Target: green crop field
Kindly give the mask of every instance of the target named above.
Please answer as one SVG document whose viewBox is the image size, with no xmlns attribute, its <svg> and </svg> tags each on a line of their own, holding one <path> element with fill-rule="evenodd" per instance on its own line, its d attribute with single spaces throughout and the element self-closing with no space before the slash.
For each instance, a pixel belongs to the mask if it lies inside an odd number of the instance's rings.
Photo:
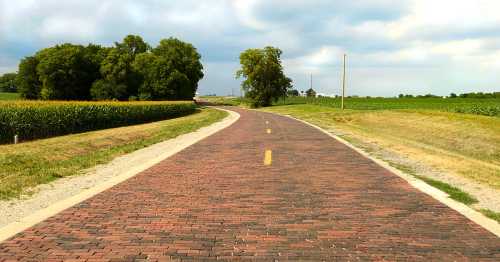
<svg viewBox="0 0 500 262">
<path fill-rule="evenodd" d="M 492 99 L 470 98 L 345 98 L 345 108 L 359 110 L 380 110 L 403 109 L 426 109 L 443 111 L 461 113 L 465 113 L 492 116 L 500 116 L 500 99 L 490 98 Z M 279 100 L 275 105 L 311 104 L 331 107 L 340 108 L 341 104 L 341 98 L 335 98 L 323 97 L 317 98 L 295 97 L 289 97 L 284 100 Z"/>
<path fill-rule="evenodd" d="M 434 110 L 448 112 L 472 114 L 491 116 L 500 116 L 500 99 L 496 98 L 354 98 L 350 97 L 345 99 L 345 108 L 356 110 L 402 110 L 406 109 L 413 110 Z M 293 105 L 307 104 L 324 106 L 328 107 L 337 108 L 341 107 L 341 98 L 319 97 L 320 98 L 297 97 L 288 97 L 279 100 L 273 104 L 274 106 Z M 219 105 L 250 105 L 246 98 L 225 97 L 203 97 L 200 99 Z"/>
<path fill-rule="evenodd" d="M 173 118 L 190 114 L 195 112 L 197 107 L 192 101 L 176 102 L 58 102 L 36 101 L 0 101 L 0 143 L 7 143 L 13 140 L 14 135 L 18 135 L 19 139 L 23 141 L 56 136 L 130 125 L 145 123 Z"/>
<path fill-rule="evenodd" d="M 8 93 L 0 92 L 0 100 L 19 100 L 20 98 L 20 94 L 18 93 Z"/>
</svg>

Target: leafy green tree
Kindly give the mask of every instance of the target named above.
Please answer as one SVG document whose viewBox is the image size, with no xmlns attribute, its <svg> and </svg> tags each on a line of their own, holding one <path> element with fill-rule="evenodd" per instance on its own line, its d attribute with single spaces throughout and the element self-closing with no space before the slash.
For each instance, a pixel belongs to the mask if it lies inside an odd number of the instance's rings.
<svg viewBox="0 0 500 262">
<path fill-rule="evenodd" d="M 277 101 L 278 99 L 286 94 L 287 90 L 291 88 L 292 80 L 285 76 L 281 62 L 281 56 L 282 52 L 280 49 L 272 47 L 266 47 L 263 49 L 249 49 L 243 52 L 240 56 L 241 69 L 237 71 L 236 76 L 238 78 L 245 78 L 242 83 L 242 87 L 245 91 L 245 95 L 252 101 L 253 106 L 267 106 L 271 105 L 273 101 Z"/>
<path fill-rule="evenodd" d="M 157 47 L 153 49 L 153 54 L 160 58 L 161 63 L 168 67 L 164 69 L 164 76 L 169 75 L 164 80 L 167 82 L 171 90 L 172 96 L 170 97 L 164 97 L 178 100 L 183 99 L 191 99 L 194 97 L 197 90 L 199 81 L 204 77 L 203 66 L 201 63 L 201 56 L 193 45 L 174 38 L 162 39 Z"/>
<path fill-rule="evenodd" d="M 115 84 L 105 80 L 101 79 L 94 82 L 90 91 L 91 95 L 94 100 L 115 100 L 123 99 L 128 97 L 127 86 L 123 84 Z"/>
<path fill-rule="evenodd" d="M 132 65 L 133 70 L 142 76 L 143 81 L 138 91 L 138 96 L 140 100 L 151 100 L 155 97 L 162 96 L 159 94 L 167 94 L 167 86 L 160 83 L 158 83 L 161 75 L 161 70 L 156 70 L 159 68 L 158 57 L 151 53 L 143 53 L 138 55 L 137 55 Z"/>
<path fill-rule="evenodd" d="M 22 98 L 29 99 L 40 99 L 41 83 L 36 69 L 40 61 L 34 56 L 29 56 L 31 57 L 26 57 L 20 61 L 16 82 L 18 86 L 18 90 Z"/>
<path fill-rule="evenodd" d="M 148 44 L 144 42 L 141 36 L 129 35 L 123 39 L 123 43 L 115 43 L 116 47 L 108 50 L 106 56 L 102 61 L 100 69 L 102 79 L 97 81 L 92 85 L 91 94 L 93 99 L 98 100 L 110 100 L 114 99 L 121 100 L 127 100 L 131 96 L 136 96 L 138 93 L 138 89 L 142 82 L 142 76 L 132 69 L 132 65 L 137 55 L 147 52 L 150 49 Z"/>
<path fill-rule="evenodd" d="M 199 80 L 203 77 L 203 67 L 200 61 L 201 57 L 197 51 L 192 45 L 173 38 L 161 40 L 158 47 L 154 48 L 151 53 L 144 53 L 137 56 L 133 64 L 133 69 L 143 77 L 143 82 L 139 90 L 139 98 L 142 100 L 163 100 L 168 99 L 179 100 L 192 99 L 196 92 Z"/>
<path fill-rule="evenodd" d="M 16 83 L 17 74 L 15 73 L 7 73 L 1 76 L 0 77 L 0 91 L 7 92 L 17 92 L 17 81 Z"/>
<path fill-rule="evenodd" d="M 294 89 L 289 90 L 287 92 L 287 96 L 298 96 L 300 95 L 298 90 Z"/>
<path fill-rule="evenodd" d="M 129 35 L 124 38 L 122 43 L 115 43 L 116 47 L 117 48 L 121 51 L 127 53 L 133 57 L 134 57 L 139 54 L 142 53 L 146 52 L 151 49 L 149 45 L 139 36 L 135 35 Z"/>
<path fill-rule="evenodd" d="M 100 68 L 100 72 L 103 78 L 93 83 L 91 90 L 92 99 L 99 100 L 110 100 L 114 99 L 121 100 L 126 100 L 130 95 L 134 95 L 137 93 L 136 88 L 129 83 L 130 75 L 132 73 L 131 66 L 134 58 L 130 54 L 123 52 L 116 48 L 112 48 L 108 53 L 106 57 L 102 62 Z"/>
<path fill-rule="evenodd" d="M 317 94 L 316 91 L 311 88 L 306 91 L 306 96 L 309 97 L 316 97 Z"/>
<path fill-rule="evenodd" d="M 37 54 L 40 62 L 37 67 L 37 72 L 42 83 L 41 98 L 53 100 L 87 100 L 91 97 L 89 90 L 91 85 L 95 80 L 98 70 L 98 64 L 94 63 L 90 60 L 86 59 L 88 55 L 86 48 L 80 45 L 64 44 L 43 50 Z"/>
<path fill-rule="evenodd" d="M 33 57 L 27 57 L 21 61 L 16 82 L 22 97 L 29 99 L 78 100 L 87 100 L 91 98 L 97 100 L 134 100 L 138 97 L 143 100 L 184 99 L 192 99 L 197 89 L 199 80 L 203 77 L 203 67 L 200 61 L 201 56 L 191 44 L 172 38 L 162 40 L 157 48 L 153 49 L 139 36 L 129 35 L 120 43 L 116 43 L 115 47 L 108 48 L 92 44 L 85 46 L 69 44 L 58 45 L 40 50 Z"/>
<path fill-rule="evenodd" d="M 103 47 L 99 45 L 91 44 L 85 47 L 84 52 L 83 58 L 86 63 L 88 67 L 85 69 L 88 73 L 89 77 L 89 81 L 95 81 L 102 78 L 102 76 L 100 72 L 100 68 L 102 63 L 112 49 L 112 48 Z"/>
</svg>

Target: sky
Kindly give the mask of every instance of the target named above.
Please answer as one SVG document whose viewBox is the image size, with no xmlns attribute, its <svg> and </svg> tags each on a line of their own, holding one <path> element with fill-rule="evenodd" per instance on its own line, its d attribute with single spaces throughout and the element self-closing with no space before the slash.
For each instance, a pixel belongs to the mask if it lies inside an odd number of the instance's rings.
<svg viewBox="0 0 500 262">
<path fill-rule="evenodd" d="M 0 74 L 16 71 L 20 59 L 32 55 L 39 49 L 66 42 L 81 44 L 95 43 L 108 46 L 130 34 L 139 34 L 154 47 L 162 38 L 175 37 L 193 44 L 202 55 L 205 77 L 200 83 L 199 92 L 203 94 L 240 95 L 240 80 L 234 78 L 239 65 L 239 54 L 246 49 L 273 46 L 282 49 L 285 73 L 292 78 L 295 89 L 302 90 L 309 88 L 310 75 L 313 74 L 313 88 L 319 93 L 331 95 L 340 93 L 342 61 L 343 53 L 347 54 L 347 94 L 366 96 L 395 96 L 401 93 L 446 95 L 452 93 L 500 91 L 500 0 L 323 0 L 162 0 L 79 0 L 0 0 Z"/>
</svg>

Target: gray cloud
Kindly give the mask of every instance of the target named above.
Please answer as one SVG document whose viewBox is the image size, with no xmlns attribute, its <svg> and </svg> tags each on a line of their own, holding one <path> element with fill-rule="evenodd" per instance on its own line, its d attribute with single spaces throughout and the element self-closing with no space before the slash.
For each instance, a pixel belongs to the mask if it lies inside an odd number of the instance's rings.
<svg viewBox="0 0 500 262">
<path fill-rule="evenodd" d="M 500 19 L 489 13 L 483 16 L 484 11 L 468 12 L 475 4 L 475 0 L 463 0 L 469 3 L 456 13 L 451 9 L 438 16 L 432 16 L 435 2 L 428 0 L 359 0 L 355 1 L 323 0 L 312 1 L 300 0 L 281 1 L 275 0 L 259 0 L 165 1 L 97 0 L 79 1 L 33 0 L 14 1 L 0 0 L 0 73 L 14 70 L 22 57 L 31 55 L 41 48 L 64 42 L 86 44 L 90 42 L 109 45 L 129 34 L 138 34 L 154 45 L 162 38 L 173 36 L 193 43 L 203 56 L 206 77 L 200 84 L 200 92 L 230 94 L 232 89 L 239 90 L 238 81 L 234 79 L 234 72 L 237 68 L 239 53 L 245 49 L 273 45 L 283 49 L 286 70 L 300 90 L 307 86 L 309 74 L 314 72 L 318 91 L 331 94 L 338 85 L 341 55 L 345 52 L 349 53 L 351 73 L 351 91 L 363 95 L 394 95 L 401 92 L 425 93 L 430 92 L 444 94 L 454 91 L 489 90 L 497 88 L 500 82 L 495 73 L 500 69 L 500 59 L 499 29 Z M 490 10 L 496 4 L 494 0 L 480 0 L 487 3 Z M 443 0 L 451 5 L 453 1 Z M 476 16 L 467 17 L 471 13 Z"/>
</svg>

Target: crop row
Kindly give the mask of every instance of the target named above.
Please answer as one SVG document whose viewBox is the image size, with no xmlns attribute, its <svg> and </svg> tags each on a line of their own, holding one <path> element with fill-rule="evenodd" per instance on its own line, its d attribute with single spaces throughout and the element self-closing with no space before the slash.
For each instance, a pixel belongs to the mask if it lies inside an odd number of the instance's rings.
<svg viewBox="0 0 500 262">
<path fill-rule="evenodd" d="M 0 102 L 0 143 L 10 143 L 16 134 L 21 141 L 30 140 L 102 129 L 145 123 L 173 118 L 193 113 L 196 109 L 196 105 L 191 102 L 38 102 L 21 101 L 17 102 Z"/>
<path fill-rule="evenodd" d="M 378 98 L 346 98 L 345 105 L 347 109 L 364 110 L 383 110 L 406 109 L 428 109 L 444 111 L 492 116 L 500 116 L 500 99 L 486 99 L 464 98 Z M 324 97 L 315 98 L 299 97 L 289 97 L 284 100 L 282 98 L 275 104 L 280 105 L 303 104 L 313 104 L 340 108 L 341 104 L 341 99 Z"/>
</svg>

